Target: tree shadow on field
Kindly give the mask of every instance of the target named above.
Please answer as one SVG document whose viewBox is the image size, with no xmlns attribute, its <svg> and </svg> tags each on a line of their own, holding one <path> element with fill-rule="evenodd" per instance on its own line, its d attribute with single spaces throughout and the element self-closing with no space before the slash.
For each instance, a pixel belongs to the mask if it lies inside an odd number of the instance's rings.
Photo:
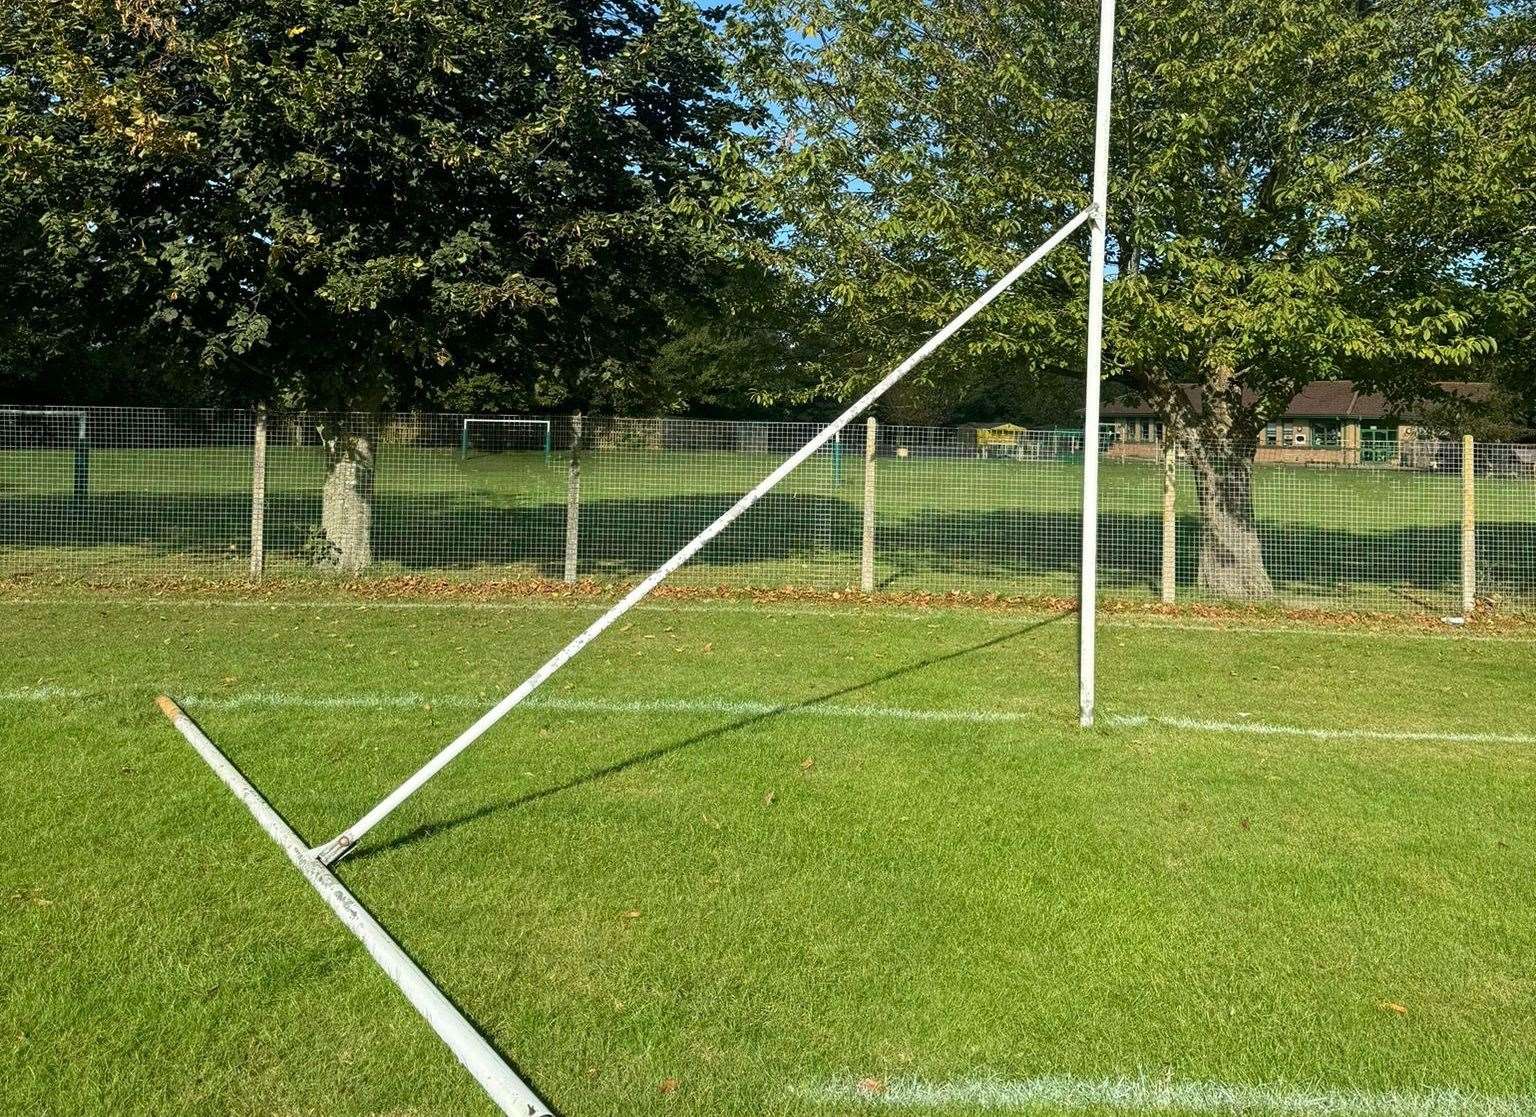
<svg viewBox="0 0 1536 1117">
<path fill-rule="evenodd" d="M 17 567 L 35 550 L 40 569 L 61 552 L 70 553 L 70 565 L 89 565 L 94 551 L 116 565 L 128 550 L 145 563 L 168 559 L 210 561 L 249 553 L 251 500 L 242 493 L 106 492 L 75 499 L 72 495 L 0 493 L 0 543 Z M 444 491 L 427 493 L 378 492 L 374 497 L 372 542 L 375 562 L 415 572 L 493 567 L 525 567 L 544 577 L 560 577 L 564 566 L 565 503 L 526 494 L 490 498 L 472 493 Z M 591 500 L 582 503 L 580 549 L 582 568 L 619 577 L 649 572 L 735 503 L 740 493 L 712 493 Z M 855 508 L 829 495 L 770 493 L 694 559 L 695 564 L 725 566 L 813 559 L 841 553 L 856 554 L 859 524 Z M 320 496 L 282 492 L 268 494 L 265 519 L 266 553 L 269 559 L 298 559 L 321 520 Z"/>
<path fill-rule="evenodd" d="M 246 493 L 93 492 L 79 502 L 67 494 L 0 492 L 0 568 L 47 573 L 51 568 L 134 567 L 153 572 L 156 562 L 226 563 L 247 553 L 250 503 Z M 880 508 L 875 553 L 884 588 L 943 589 L 962 583 L 1008 593 L 1061 585 L 1076 578 L 1081 529 L 1075 510 L 1013 506 L 994 508 Z M 443 488 L 430 491 L 381 491 L 375 499 L 374 552 L 382 573 L 509 570 L 553 579 L 563 575 L 565 505 L 538 491 L 492 494 Z M 1330 596 L 1345 587 L 1372 588 L 1410 596 L 1453 592 L 1459 584 L 1460 524 L 1447 522 L 1379 527 L 1262 521 L 1258 529 L 1268 572 L 1282 592 Z M 772 492 L 690 562 L 720 582 L 786 583 L 806 579 L 841 588 L 858 581 L 861 515 L 854 503 L 827 492 Z M 734 503 L 739 494 L 725 492 L 593 497 L 582 502 L 579 573 L 622 581 L 648 573 Z M 1100 571 L 1105 589 L 1156 591 L 1160 572 L 1161 526 L 1157 512 L 1109 509 L 1100 518 Z M 1536 597 L 1536 519 L 1488 520 L 1478 525 L 1478 553 L 1488 581 L 1510 596 Z M 266 519 L 268 560 L 301 561 L 305 540 L 320 518 L 319 495 L 283 490 L 269 494 Z M 1178 519 L 1176 581 L 1187 590 L 1197 582 L 1199 519 L 1186 513 Z"/>
<path fill-rule="evenodd" d="M 968 646 L 895 668 L 868 679 L 741 718 L 598 768 L 554 785 L 489 804 L 453 818 L 425 824 L 389 841 L 357 851 L 352 857 L 356 860 L 411 845 L 439 834 L 493 815 L 517 809 L 564 792 L 595 783 L 609 777 L 661 759 L 678 752 L 707 744 L 731 733 L 771 719 L 817 706 L 942 663 L 948 662 L 999 646 L 1044 628 L 1074 614 L 1061 613 Z"/>
<path fill-rule="evenodd" d="M 887 569 L 881 589 L 924 588 L 953 579 L 994 580 L 1001 592 L 1031 578 L 1074 579 L 1078 574 L 1081 537 L 1077 513 L 1008 509 L 991 511 L 923 512 L 879 525 L 876 544 L 877 561 Z M 1258 531 L 1265 567 L 1281 596 L 1297 593 L 1327 596 L 1354 587 L 1394 593 L 1429 609 L 1439 607 L 1414 595 L 1455 592 L 1460 585 L 1460 525 L 1452 522 L 1360 530 L 1325 525 L 1260 521 Z M 1106 512 L 1099 519 L 1099 577 L 1107 590 L 1138 588 L 1155 593 L 1161 570 L 1161 522 L 1159 516 Z M 1536 597 L 1536 517 L 1531 522 L 1487 520 L 1476 527 L 1481 577 L 1512 596 Z M 1198 516 L 1180 515 L 1176 525 L 1175 577 L 1183 597 L 1197 585 L 1202 529 Z"/>
</svg>

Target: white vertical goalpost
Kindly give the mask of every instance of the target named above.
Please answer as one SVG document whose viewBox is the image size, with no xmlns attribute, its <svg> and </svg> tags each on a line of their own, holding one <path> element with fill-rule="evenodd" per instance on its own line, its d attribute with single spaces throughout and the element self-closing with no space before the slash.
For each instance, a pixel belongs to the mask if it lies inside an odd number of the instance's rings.
<svg viewBox="0 0 1536 1117">
<path fill-rule="evenodd" d="M 362 838 L 594 640 L 840 432 L 1074 232 L 1091 220 L 1090 274 L 1085 387 L 1079 671 L 1079 720 L 1084 727 L 1093 725 L 1095 647 L 1099 426 L 1112 53 L 1114 33 L 1114 0 L 1101 0 L 1091 204 L 1067 221 L 1019 263 L 728 509 L 349 827 L 320 846 L 308 847 L 193 721 L 169 698 L 160 699 L 161 709 L 295 864 L 471 1073 L 503 1112 L 521 1117 L 542 1117 L 552 1112 L 359 904 L 330 868 L 356 847 Z"/>
<path fill-rule="evenodd" d="M 1094 721 L 1096 665 L 1097 553 L 1100 395 L 1102 372 L 1103 307 L 1106 263 L 1108 167 L 1115 18 L 1115 0 L 1101 0 L 1097 74 L 1091 234 L 1084 409 L 1084 464 L 1082 486 L 1079 623 L 1079 717 L 1082 727 L 1091 727 Z"/>
</svg>

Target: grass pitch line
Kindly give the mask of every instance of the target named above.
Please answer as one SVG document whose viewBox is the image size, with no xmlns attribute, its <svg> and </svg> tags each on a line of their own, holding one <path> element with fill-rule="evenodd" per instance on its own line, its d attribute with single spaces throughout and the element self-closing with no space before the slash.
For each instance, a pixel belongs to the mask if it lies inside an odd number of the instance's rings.
<svg viewBox="0 0 1536 1117">
<path fill-rule="evenodd" d="M 745 700 L 662 698 L 631 700 L 537 696 L 525 701 L 526 708 L 552 712 L 625 715 L 712 715 L 742 717 L 774 715 L 815 718 L 973 724 L 1043 724 L 1056 719 L 1041 712 L 966 708 L 921 708 L 867 704 L 852 705 L 789 700 L 779 703 Z M 1325 741 L 1359 740 L 1536 746 L 1536 734 L 1456 731 L 1319 728 L 1250 721 L 1210 720 L 1170 715 L 1106 714 L 1102 719 L 1107 726 L 1131 729 L 1158 727 L 1188 731 L 1302 738 Z M 335 710 L 374 710 L 481 709 L 486 697 L 416 693 L 331 695 L 309 695 L 283 692 L 249 691 L 222 695 L 185 696 L 181 701 L 184 707 L 229 710 L 257 708 Z M 0 703 L 104 699 L 105 692 L 45 686 L 0 690 Z"/>
<path fill-rule="evenodd" d="M 927 722 L 995 723 L 1038 722 L 1046 720 L 1042 715 L 1022 711 L 915 708 L 874 705 L 746 701 L 666 698 L 621 700 L 550 697 L 531 697 L 523 703 L 526 708 L 557 712 L 642 715 L 665 714 L 713 714 L 732 717 L 780 715 L 846 719 L 882 719 Z M 268 692 L 251 692 L 216 696 L 188 696 L 182 700 L 185 706 L 215 709 L 263 708 L 368 709 L 482 708 L 484 697 L 454 696 L 432 696 L 416 693 L 385 695 L 313 696 Z"/>
<path fill-rule="evenodd" d="M 1192 731 L 1269 736 L 1289 736 L 1328 741 L 1373 740 L 1396 742 L 1425 742 L 1536 745 L 1536 735 L 1502 733 L 1482 733 L 1428 730 L 1332 729 L 1282 725 L 1260 722 L 1207 720 L 1165 715 L 1139 715 L 1109 714 L 1104 718 L 1109 724 L 1126 728 L 1138 728 L 1150 725 Z"/>
<path fill-rule="evenodd" d="M 1196 1081 L 1179 1082 L 1142 1076 L 1102 1079 L 1087 1079 L 1056 1075 L 1019 1080 L 983 1079 L 950 1083 L 933 1083 L 911 1080 L 824 1087 L 806 1092 L 821 1101 L 861 1101 L 870 1108 L 991 1110 L 1012 1112 L 1110 1110 L 1196 1114 L 1263 1114 L 1278 1117 L 1531 1117 L 1536 1114 L 1536 1096 L 1497 1096 L 1451 1089 L 1414 1092 L 1352 1090 L 1348 1089 L 1289 1090 L 1284 1087 Z"/>
<path fill-rule="evenodd" d="M 782 703 L 712 699 L 659 698 L 636 700 L 554 697 L 533 697 L 523 704 L 529 708 L 557 712 L 642 715 L 669 714 L 712 714 L 734 717 L 774 715 L 840 719 L 982 724 L 1043 723 L 1053 720 L 1047 713 L 990 709 L 930 708 L 786 701 Z M 1289 736 L 1328 741 L 1366 740 L 1511 745 L 1536 745 L 1536 735 L 1427 730 L 1327 729 L 1256 722 L 1207 720 L 1167 715 L 1111 714 L 1104 717 L 1107 724 L 1124 728 L 1163 727 L 1182 730 L 1269 736 Z M 265 692 L 250 692 L 224 696 L 187 697 L 184 704 L 219 709 L 270 707 L 382 709 L 481 708 L 484 697 L 412 694 L 380 695 L 312 696 Z"/>
<path fill-rule="evenodd" d="M 82 700 L 101 696 L 99 692 L 46 685 L 0 690 L 0 703 L 41 702 L 60 700 Z"/>
</svg>

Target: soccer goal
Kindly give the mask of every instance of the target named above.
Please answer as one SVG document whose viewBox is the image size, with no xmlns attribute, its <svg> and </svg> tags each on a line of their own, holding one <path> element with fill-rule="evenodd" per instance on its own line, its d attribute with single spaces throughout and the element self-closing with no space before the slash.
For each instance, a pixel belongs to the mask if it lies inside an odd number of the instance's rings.
<svg viewBox="0 0 1536 1117">
<path fill-rule="evenodd" d="M 1107 185 L 1114 0 L 1101 0 L 1091 201 L 880 380 L 539 667 L 353 823 L 331 839 L 313 847 L 306 846 L 193 721 L 170 698 L 161 699 L 161 709 L 295 864 L 348 928 L 363 941 L 380 965 L 504 1112 L 533 1117 L 551 1112 L 537 1094 L 503 1062 L 449 1002 L 361 909 L 330 868 L 356 848 L 366 835 L 684 564 L 690 560 L 823 447 L 835 453 L 840 433 L 1083 225 L 1091 224 L 1083 450 L 1082 556 L 1080 610 L 1080 721 L 1092 725 L 1100 389 L 1106 235 Z M 461 447 L 467 457 L 477 432 L 494 428 L 530 430 L 542 426 L 542 452 L 550 453 L 548 420 L 465 419 Z"/>
<path fill-rule="evenodd" d="M 89 492 L 90 461 L 88 435 L 88 413 L 84 410 L 54 409 L 0 408 L 0 451 L 15 452 L 11 468 L 18 488 L 31 491 L 70 490 L 76 500 L 83 500 Z"/>
<path fill-rule="evenodd" d="M 462 421 L 460 440 L 460 458 L 467 461 L 473 454 L 506 453 L 541 453 L 545 466 L 550 463 L 552 451 L 552 424 L 548 419 L 467 418 Z"/>
</svg>

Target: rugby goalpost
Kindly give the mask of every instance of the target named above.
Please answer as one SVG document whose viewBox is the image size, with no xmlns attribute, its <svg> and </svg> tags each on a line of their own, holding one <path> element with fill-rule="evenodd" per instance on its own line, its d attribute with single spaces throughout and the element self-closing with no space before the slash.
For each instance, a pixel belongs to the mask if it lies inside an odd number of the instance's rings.
<svg viewBox="0 0 1536 1117">
<path fill-rule="evenodd" d="M 586 647 L 790 474 L 824 446 L 1086 222 L 1091 222 L 1085 385 L 1079 647 L 1079 721 L 1084 728 L 1093 725 L 1094 708 L 1099 420 L 1106 230 L 1108 154 L 1115 0 L 1100 0 L 1092 201 L 877 383 L 459 735 L 350 826 L 322 845 L 309 847 L 172 698 L 161 696 L 159 707 L 316 890 L 503 1112 L 521 1117 L 547 1117 L 553 1112 L 359 903 L 331 869 L 377 825 Z"/>
</svg>

